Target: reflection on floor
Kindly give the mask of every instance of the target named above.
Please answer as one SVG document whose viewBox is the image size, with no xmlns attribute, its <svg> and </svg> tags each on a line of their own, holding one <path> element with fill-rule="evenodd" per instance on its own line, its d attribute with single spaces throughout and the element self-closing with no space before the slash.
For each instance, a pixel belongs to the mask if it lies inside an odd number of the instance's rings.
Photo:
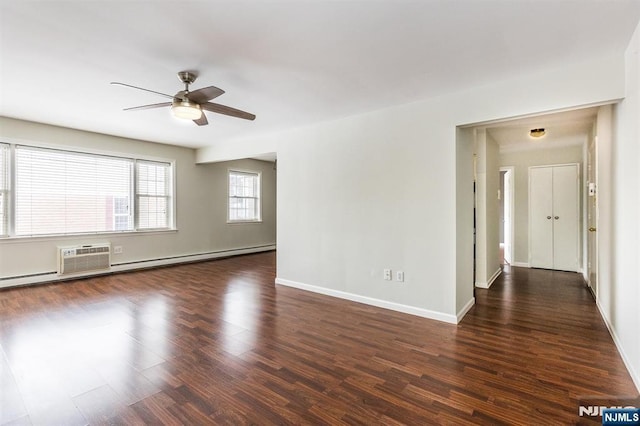
<svg viewBox="0 0 640 426">
<path fill-rule="evenodd" d="M 592 397 L 637 396 L 636 390 L 579 274 L 508 267 L 489 290 L 476 289 L 477 303 L 458 326 L 275 285 L 275 252 L 221 260 L 0 292 L 0 424 L 82 425 L 87 424 L 413 424 L 565 424 L 600 420 L 577 416 L 580 404 L 600 404 Z"/>
<path fill-rule="evenodd" d="M 506 260 L 504 254 L 504 243 L 500 243 L 499 248 L 499 260 L 501 265 L 509 265 L 509 264 Z"/>
</svg>

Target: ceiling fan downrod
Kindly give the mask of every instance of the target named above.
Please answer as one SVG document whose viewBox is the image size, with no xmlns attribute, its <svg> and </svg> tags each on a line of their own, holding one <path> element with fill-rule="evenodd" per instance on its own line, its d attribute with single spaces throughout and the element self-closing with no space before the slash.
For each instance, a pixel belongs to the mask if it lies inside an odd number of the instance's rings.
<svg viewBox="0 0 640 426">
<path fill-rule="evenodd" d="M 180 81 L 182 81 L 185 85 L 185 93 L 188 94 L 189 92 L 189 85 L 195 81 L 197 77 L 197 74 L 193 72 L 187 71 L 182 71 L 177 73 L 177 75 Z"/>
</svg>

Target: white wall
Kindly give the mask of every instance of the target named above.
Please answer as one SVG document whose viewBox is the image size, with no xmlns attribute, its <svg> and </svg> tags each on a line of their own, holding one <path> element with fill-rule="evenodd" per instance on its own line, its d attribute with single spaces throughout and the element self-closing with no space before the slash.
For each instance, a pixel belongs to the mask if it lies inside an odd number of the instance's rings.
<svg viewBox="0 0 640 426">
<path fill-rule="evenodd" d="M 528 266 L 529 258 L 529 240 L 528 217 L 529 210 L 528 195 L 528 168 L 532 166 L 573 163 L 583 163 L 583 146 L 571 146 L 553 149 L 504 152 L 499 155 L 499 162 L 501 167 L 514 166 L 514 234 L 513 238 L 514 246 L 514 259 L 512 263 L 515 266 Z"/>
<path fill-rule="evenodd" d="M 268 135 L 262 137 L 259 143 L 252 139 L 244 140 L 223 141 L 216 143 L 215 141 L 209 146 L 198 149 L 196 153 L 196 163 L 206 163 L 233 160 L 237 159 L 257 157 L 258 155 L 276 153 L 279 139 L 277 135 Z"/>
<path fill-rule="evenodd" d="M 499 171 L 499 187 L 500 195 L 498 211 L 499 217 L 499 243 L 501 244 L 505 243 L 504 232 L 504 220 L 505 198 L 505 188 L 504 175 L 508 172 L 504 171 Z"/>
<path fill-rule="evenodd" d="M 599 306 L 614 335 L 616 342 L 638 388 L 640 388 L 640 268 L 640 177 L 640 61 L 638 56 L 640 50 L 640 28 L 639 24 L 626 52 L 626 88 L 625 99 L 613 108 L 613 144 L 608 149 L 599 134 L 607 132 L 600 125 L 606 126 L 608 112 L 604 109 L 598 119 L 598 168 L 599 186 L 598 190 L 600 214 L 597 227 L 601 244 L 603 240 L 610 248 L 601 245 L 599 252 Z M 605 197 L 609 197 L 609 209 L 605 205 Z M 610 163 L 605 163 L 610 157 Z"/>
<path fill-rule="evenodd" d="M 278 282 L 453 322 L 462 304 L 456 286 L 471 285 L 464 282 L 472 265 L 472 259 L 457 259 L 457 254 L 465 251 L 466 239 L 457 235 L 472 235 L 472 222 L 459 220 L 457 208 L 463 201 L 458 193 L 456 182 L 467 174 L 468 170 L 458 172 L 456 127 L 502 118 L 537 113 L 619 99 L 624 93 L 624 62 L 622 56 L 610 56 L 534 75 L 522 76 L 471 90 L 298 129 L 264 137 L 242 141 L 243 146 L 253 146 L 257 153 L 263 145 L 270 148 L 277 139 L 278 167 Z M 407 275 L 404 283 L 383 281 L 382 268 L 403 269 Z M 208 150 L 199 155 L 199 162 L 228 158 L 229 154 Z"/>
<path fill-rule="evenodd" d="M 355 295 L 425 310 L 427 315 L 434 315 L 455 322 L 456 288 L 451 282 L 455 282 L 455 270 L 450 267 L 456 253 L 455 226 L 455 173 L 455 125 L 428 132 L 421 118 L 421 112 L 410 106 L 333 122 L 283 135 L 278 151 L 279 184 L 278 189 L 278 282 L 297 286 L 310 285 L 344 295 Z M 383 268 L 406 271 L 405 282 L 383 281 Z M 442 260 L 438 267 L 424 268 L 432 259 Z M 450 140 L 452 145 L 434 144 L 441 140 Z M 442 180 L 436 176 L 449 176 Z"/>
<path fill-rule="evenodd" d="M 0 141 L 47 144 L 52 147 L 63 147 L 111 153 L 172 160 L 176 161 L 177 231 L 165 232 L 112 234 L 60 237 L 0 239 L 0 280 L 0 287 L 8 283 L 7 278 L 33 274 L 41 274 L 56 271 L 56 246 L 67 245 L 107 242 L 123 247 L 123 254 L 112 255 L 112 263 L 116 264 L 207 253 L 242 248 L 271 245 L 275 244 L 276 188 L 276 177 L 272 163 L 252 160 L 245 160 L 217 164 L 195 165 L 195 150 L 86 132 L 0 117 Z M 227 188 L 227 171 L 229 167 L 261 171 L 263 178 L 263 222 L 252 224 L 226 224 Z"/>
<path fill-rule="evenodd" d="M 613 125 L 613 106 L 599 107 L 597 117 L 596 132 L 598 140 L 597 147 L 597 171 L 598 179 L 597 194 L 598 215 L 596 229 L 598 240 L 598 285 L 597 302 L 605 318 L 610 319 L 612 310 L 612 293 L 615 279 L 614 272 L 615 263 L 614 242 L 615 227 L 614 222 L 614 198 L 615 190 L 613 178 L 614 170 L 614 161 L 613 154 L 614 150 Z"/>
<path fill-rule="evenodd" d="M 474 222 L 473 190 L 474 180 L 474 164 L 475 130 L 470 128 L 457 128 L 456 157 L 456 168 L 458 172 L 456 178 L 456 229 L 463 229 Z M 474 284 L 473 271 L 473 264 L 467 260 L 473 258 L 473 234 L 466 232 L 456 232 L 456 263 L 458 267 L 456 273 L 456 320 L 459 321 L 475 302 L 473 288 Z"/>
<path fill-rule="evenodd" d="M 582 263 L 581 265 L 583 278 L 587 284 L 591 287 L 588 264 L 589 260 L 589 233 L 588 229 L 589 225 L 588 209 L 589 211 L 590 200 L 588 187 L 589 179 L 589 151 L 594 142 L 596 125 L 595 119 L 587 136 L 586 143 L 583 145 L 582 152 L 583 163 L 580 172 L 582 185 L 580 189 L 580 195 L 582 202 L 582 207 L 581 218 L 583 226 L 580 230 L 580 235 L 582 239 L 582 243 L 581 247 L 582 253 Z M 595 295 L 596 288 L 591 288 Z"/>
<path fill-rule="evenodd" d="M 476 129 L 476 138 L 477 171 L 476 178 L 477 183 L 476 196 L 477 217 L 476 238 L 476 276 L 475 285 L 484 288 L 488 288 L 501 272 L 499 254 L 499 201 L 497 197 L 499 186 L 499 176 L 498 145 L 490 134 L 484 129 Z"/>
<path fill-rule="evenodd" d="M 487 254 L 486 250 L 487 242 L 486 197 L 486 159 L 485 155 L 486 147 L 486 130 L 482 129 L 475 129 L 475 144 L 474 148 L 476 173 L 475 172 L 476 186 L 476 201 L 475 205 L 476 209 L 476 227 L 475 262 L 476 266 L 475 273 L 475 281 L 474 285 L 478 286 L 478 282 L 484 282 L 486 288 L 487 270 Z"/>
</svg>

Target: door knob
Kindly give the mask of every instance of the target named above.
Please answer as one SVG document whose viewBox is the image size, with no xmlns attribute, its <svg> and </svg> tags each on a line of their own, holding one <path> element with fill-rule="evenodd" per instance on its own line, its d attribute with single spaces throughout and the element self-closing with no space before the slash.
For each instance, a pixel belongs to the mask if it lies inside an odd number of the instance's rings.
<svg viewBox="0 0 640 426">
<path fill-rule="evenodd" d="M 596 230 L 596 228 L 594 227 L 590 227 L 587 229 L 591 232 L 595 232 Z"/>
<path fill-rule="evenodd" d="M 559 218 L 559 216 L 554 216 L 554 217 L 557 221 Z"/>
<path fill-rule="evenodd" d="M 551 219 L 551 216 L 547 216 L 547 219 Z"/>
</svg>

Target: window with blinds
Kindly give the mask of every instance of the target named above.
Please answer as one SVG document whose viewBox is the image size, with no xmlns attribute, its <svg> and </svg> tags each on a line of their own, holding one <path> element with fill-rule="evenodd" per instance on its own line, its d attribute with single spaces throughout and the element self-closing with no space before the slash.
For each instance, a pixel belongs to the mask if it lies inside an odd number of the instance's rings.
<svg viewBox="0 0 640 426">
<path fill-rule="evenodd" d="M 131 232 L 137 230 L 154 230 L 173 229 L 173 197 L 172 163 L 158 162 L 113 156 L 18 145 L 13 150 L 10 144 L 0 144 L 0 237 L 19 237 L 116 232 Z"/>
<path fill-rule="evenodd" d="M 15 235 L 20 236 L 29 236 L 57 234 L 92 233 L 133 230 L 133 219 L 129 209 L 132 187 L 133 160 L 129 159 L 73 152 L 22 146 L 17 146 L 15 150 Z M 126 212 L 126 221 L 116 229 L 115 208 Z M 116 207 L 117 202 L 122 206 Z"/>
<path fill-rule="evenodd" d="M 261 221 L 260 183 L 261 177 L 260 173 L 229 170 L 229 187 L 228 222 L 238 222 Z"/>
<path fill-rule="evenodd" d="M 171 222 L 171 164 L 167 163 L 144 161 L 137 161 L 137 179 L 136 190 L 137 212 L 137 229 L 164 229 L 169 227 Z"/>
<path fill-rule="evenodd" d="M 9 193 L 9 162 L 10 146 L 7 144 L 0 144 L 0 237 L 5 237 L 9 235 L 8 223 Z"/>
</svg>

